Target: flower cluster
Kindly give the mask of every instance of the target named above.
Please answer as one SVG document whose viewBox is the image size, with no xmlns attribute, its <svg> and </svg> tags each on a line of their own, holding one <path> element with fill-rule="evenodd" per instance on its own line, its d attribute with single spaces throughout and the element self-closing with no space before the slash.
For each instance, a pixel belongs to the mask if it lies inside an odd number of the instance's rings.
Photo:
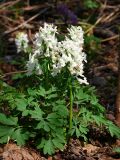
<svg viewBox="0 0 120 160">
<path fill-rule="evenodd" d="M 28 35 L 27 34 L 23 32 L 19 32 L 15 40 L 15 41 L 17 48 L 17 53 L 18 53 L 22 51 L 27 52 L 28 44 L 29 40 L 28 39 Z"/>
<path fill-rule="evenodd" d="M 47 57 L 51 58 L 52 66 L 52 67 L 51 71 L 53 76 L 55 76 L 62 71 L 60 70 L 66 66 L 67 66 L 69 71 L 70 71 L 71 75 L 75 76 L 81 85 L 83 83 L 88 84 L 85 75 L 84 77 L 84 72 L 83 70 L 84 66 L 84 62 L 86 62 L 86 55 L 83 51 L 83 41 L 84 43 L 83 36 L 83 32 L 81 27 L 80 26 L 76 27 L 77 26 L 70 26 L 72 27 L 68 29 L 68 35 L 66 36 L 65 37 L 63 41 L 58 41 L 58 39 L 56 37 L 57 33 L 58 35 L 57 28 L 57 27 L 52 24 L 48 24 L 46 23 L 45 22 L 44 27 L 40 27 L 39 32 L 35 34 L 35 37 L 33 41 L 33 54 L 30 54 L 29 56 L 29 60 L 27 64 L 28 73 L 29 75 L 33 73 L 33 72 L 37 74 L 41 74 L 43 73 L 39 62 L 40 57 Z M 28 43 L 28 41 L 25 42 Z"/>
<path fill-rule="evenodd" d="M 34 54 L 39 55 L 39 56 L 44 54 L 45 57 L 50 57 L 51 55 L 52 50 L 54 50 L 57 46 L 58 41 L 57 40 L 56 36 L 57 32 L 57 27 L 53 26 L 53 24 L 50 25 L 45 23 L 43 28 L 41 27 L 40 26 L 39 32 L 35 34 L 35 38 L 33 44 L 34 42 Z"/>
<path fill-rule="evenodd" d="M 80 26 L 76 27 L 75 26 L 71 26 L 70 30 L 69 28 L 68 31 L 69 32 L 68 36 L 66 36 L 64 41 L 60 42 L 58 46 L 60 54 L 60 55 L 56 61 L 58 63 L 54 63 L 55 69 L 55 70 L 59 70 L 58 71 L 66 65 L 68 64 L 68 68 L 71 74 L 76 76 L 77 80 L 82 84 L 83 83 L 87 84 L 87 82 L 86 78 L 83 74 L 84 72 L 83 70 L 84 66 L 84 62 L 86 62 L 86 54 L 82 51 L 83 49 L 83 32 L 81 27 Z"/>
</svg>

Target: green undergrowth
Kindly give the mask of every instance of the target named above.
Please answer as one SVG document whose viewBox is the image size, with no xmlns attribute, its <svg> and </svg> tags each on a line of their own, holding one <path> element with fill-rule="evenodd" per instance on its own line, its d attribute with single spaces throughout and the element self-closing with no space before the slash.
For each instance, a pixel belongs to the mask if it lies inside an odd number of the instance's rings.
<svg viewBox="0 0 120 160">
<path fill-rule="evenodd" d="M 9 142 L 9 140 L 13 140 L 19 145 L 25 145 L 30 140 L 38 149 L 42 150 L 44 154 L 54 154 L 56 150 L 63 150 L 65 145 L 68 143 L 71 137 L 81 138 L 85 141 L 87 141 L 87 135 L 89 131 L 89 126 L 93 125 L 99 128 L 104 127 L 108 130 L 112 137 L 115 136 L 118 138 L 120 137 L 120 129 L 110 121 L 105 118 L 105 111 L 104 107 L 100 105 L 99 101 L 95 93 L 95 88 L 88 86 L 78 85 L 77 80 L 72 86 L 72 103 L 73 105 L 71 127 L 69 127 L 69 118 L 70 110 L 69 112 L 70 102 L 70 90 L 67 92 L 66 87 L 62 86 L 59 81 L 57 81 L 46 87 L 41 79 L 34 78 L 33 82 L 31 77 L 25 77 L 21 79 L 23 85 L 17 84 L 15 88 L 10 86 L 4 82 L 0 81 L 0 111 L 0 142 L 1 144 Z M 31 78 L 32 83 L 33 84 L 29 83 Z"/>
</svg>

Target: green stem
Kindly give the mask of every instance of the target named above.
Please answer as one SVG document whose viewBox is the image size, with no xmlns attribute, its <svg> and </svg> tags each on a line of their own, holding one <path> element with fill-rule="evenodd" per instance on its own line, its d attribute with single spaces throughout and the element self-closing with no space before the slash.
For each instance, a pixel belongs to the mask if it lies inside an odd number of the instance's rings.
<svg viewBox="0 0 120 160">
<path fill-rule="evenodd" d="M 69 115 L 70 113 L 69 120 L 69 130 L 72 129 L 72 125 L 73 113 L 73 99 L 72 86 L 71 85 L 69 86 L 70 90 L 70 111 Z"/>
</svg>

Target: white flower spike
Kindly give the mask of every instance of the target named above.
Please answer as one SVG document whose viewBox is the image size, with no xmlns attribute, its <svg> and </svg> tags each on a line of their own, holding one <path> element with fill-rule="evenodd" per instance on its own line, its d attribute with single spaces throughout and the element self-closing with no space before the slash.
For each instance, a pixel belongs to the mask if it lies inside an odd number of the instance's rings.
<svg viewBox="0 0 120 160">
<path fill-rule="evenodd" d="M 68 35 L 64 37 L 66 38 L 64 40 L 59 42 L 56 36 L 58 34 L 57 29 L 57 27 L 52 24 L 48 24 L 46 23 L 45 22 L 44 27 L 40 27 L 39 32 L 35 34 L 35 37 L 33 43 L 33 55 L 30 55 L 29 60 L 27 64 L 28 72 L 28 74 L 32 74 L 32 72 L 36 73 L 37 74 L 42 74 L 42 71 L 39 62 L 40 57 L 47 57 L 51 58 L 52 64 L 52 69 L 51 71 L 53 76 L 55 76 L 59 73 L 60 73 L 62 68 L 63 68 L 67 65 L 71 75 L 75 76 L 77 80 L 78 80 L 80 84 L 88 84 L 86 77 L 84 75 L 84 62 L 87 62 L 86 58 L 86 54 L 83 51 L 83 45 L 84 41 L 83 36 L 84 32 L 80 26 L 71 26 L 68 30 Z M 25 35 L 21 34 L 16 42 L 18 49 L 18 53 L 21 49 L 25 50 L 28 46 L 28 42 L 27 35 Z M 21 45 L 21 41 L 22 43 L 24 39 L 24 42 L 22 47 Z"/>
<path fill-rule="evenodd" d="M 23 32 L 19 32 L 15 40 L 16 45 L 17 47 L 17 51 L 18 53 L 22 51 L 27 52 L 28 44 L 29 43 L 28 36 L 27 34 Z"/>
</svg>

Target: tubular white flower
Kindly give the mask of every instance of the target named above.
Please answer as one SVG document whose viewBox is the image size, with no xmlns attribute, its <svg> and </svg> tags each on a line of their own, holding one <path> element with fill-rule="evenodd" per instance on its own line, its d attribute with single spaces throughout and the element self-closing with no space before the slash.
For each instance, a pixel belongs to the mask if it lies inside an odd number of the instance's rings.
<svg viewBox="0 0 120 160">
<path fill-rule="evenodd" d="M 79 44 L 83 44 L 84 43 L 83 36 L 84 33 L 81 27 L 79 26 L 71 26 L 71 28 L 68 28 L 69 34 L 67 35 L 69 35 L 71 39 Z"/>
<path fill-rule="evenodd" d="M 17 51 L 18 53 L 22 51 L 27 52 L 28 44 L 29 43 L 28 36 L 27 34 L 23 32 L 19 32 L 15 40 L 16 45 L 17 47 Z"/>
<path fill-rule="evenodd" d="M 42 70 L 39 64 L 39 62 L 35 54 L 31 55 L 30 53 L 29 57 L 29 61 L 27 63 L 27 71 L 28 69 L 27 75 L 31 75 L 33 72 L 39 75 L 43 74 L 42 73 Z"/>
</svg>

